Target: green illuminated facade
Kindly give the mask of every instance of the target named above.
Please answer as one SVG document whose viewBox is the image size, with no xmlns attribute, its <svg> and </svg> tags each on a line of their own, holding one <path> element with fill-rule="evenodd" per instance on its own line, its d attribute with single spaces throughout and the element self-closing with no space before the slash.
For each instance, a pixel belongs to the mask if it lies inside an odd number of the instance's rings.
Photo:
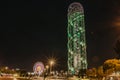
<svg viewBox="0 0 120 80">
<path fill-rule="evenodd" d="M 79 3 L 74 2 L 74 3 L 71 4 L 68 9 L 68 30 L 67 28 L 68 34 L 68 45 L 67 43 L 68 49 L 68 70 L 69 74 L 73 74 L 71 75 L 77 74 L 81 74 L 81 70 L 82 71 L 87 69 L 87 63 L 86 48 L 86 43 L 85 34 L 85 30 L 84 15 L 84 11 L 82 5 Z"/>
</svg>

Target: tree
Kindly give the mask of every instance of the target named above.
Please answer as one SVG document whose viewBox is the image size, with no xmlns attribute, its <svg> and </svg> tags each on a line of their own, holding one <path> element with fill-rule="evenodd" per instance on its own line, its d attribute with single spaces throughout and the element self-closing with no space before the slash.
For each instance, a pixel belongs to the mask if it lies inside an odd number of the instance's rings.
<svg viewBox="0 0 120 80">
<path fill-rule="evenodd" d="M 90 68 L 92 69 L 88 69 L 86 72 L 89 77 L 96 77 L 97 71 L 97 69 L 95 68 Z"/>
<path fill-rule="evenodd" d="M 99 77 L 103 77 L 104 76 L 103 67 L 104 66 L 99 66 L 97 70 L 97 76 Z"/>
<path fill-rule="evenodd" d="M 117 72 L 115 71 L 120 71 L 120 60 L 116 59 L 108 59 L 110 60 L 106 60 L 103 65 L 103 66 L 104 73 L 108 73 L 107 74 L 114 72 L 113 71 Z"/>
</svg>

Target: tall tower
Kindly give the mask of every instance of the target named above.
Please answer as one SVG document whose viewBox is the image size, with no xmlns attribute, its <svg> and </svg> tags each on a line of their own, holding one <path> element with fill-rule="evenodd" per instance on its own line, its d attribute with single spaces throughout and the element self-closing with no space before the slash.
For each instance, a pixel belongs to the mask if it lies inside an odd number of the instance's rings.
<svg viewBox="0 0 120 80">
<path fill-rule="evenodd" d="M 79 3 L 75 2 L 71 4 L 70 5 L 68 9 L 68 30 L 67 28 L 68 34 L 68 45 L 67 43 L 68 49 L 68 72 L 73 75 L 76 74 L 82 75 L 83 74 L 82 72 L 87 69 L 87 63 L 86 48 L 86 43 L 85 34 L 85 30 L 84 15 L 84 11 L 82 5 Z"/>
</svg>

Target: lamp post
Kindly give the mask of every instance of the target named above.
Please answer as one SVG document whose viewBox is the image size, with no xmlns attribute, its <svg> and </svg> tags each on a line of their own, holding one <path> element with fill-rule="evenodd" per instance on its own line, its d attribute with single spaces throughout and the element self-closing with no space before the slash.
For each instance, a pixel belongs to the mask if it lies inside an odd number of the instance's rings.
<svg viewBox="0 0 120 80">
<path fill-rule="evenodd" d="M 54 61 L 52 59 L 50 62 L 50 73 L 51 75 L 53 64 L 54 66 Z"/>
<path fill-rule="evenodd" d="M 46 65 L 46 72 L 48 75 L 48 71 L 49 67 L 50 66 Z"/>
</svg>

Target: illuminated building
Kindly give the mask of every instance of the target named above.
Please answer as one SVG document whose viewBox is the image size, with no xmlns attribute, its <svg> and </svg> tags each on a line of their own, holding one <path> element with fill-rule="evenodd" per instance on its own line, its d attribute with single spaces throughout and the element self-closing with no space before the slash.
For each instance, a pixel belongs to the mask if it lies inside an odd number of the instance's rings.
<svg viewBox="0 0 120 80">
<path fill-rule="evenodd" d="M 82 71 L 83 71 L 87 69 L 87 63 L 86 48 L 86 43 L 85 34 L 85 30 L 84 15 L 84 11 L 82 5 L 79 3 L 75 2 L 71 4 L 70 5 L 68 9 L 68 30 L 67 28 L 68 34 L 68 45 L 67 43 L 68 49 L 68 72 L 73 75 L 76 74 L 82 74 L 81 70 Z"/>
</svg>

